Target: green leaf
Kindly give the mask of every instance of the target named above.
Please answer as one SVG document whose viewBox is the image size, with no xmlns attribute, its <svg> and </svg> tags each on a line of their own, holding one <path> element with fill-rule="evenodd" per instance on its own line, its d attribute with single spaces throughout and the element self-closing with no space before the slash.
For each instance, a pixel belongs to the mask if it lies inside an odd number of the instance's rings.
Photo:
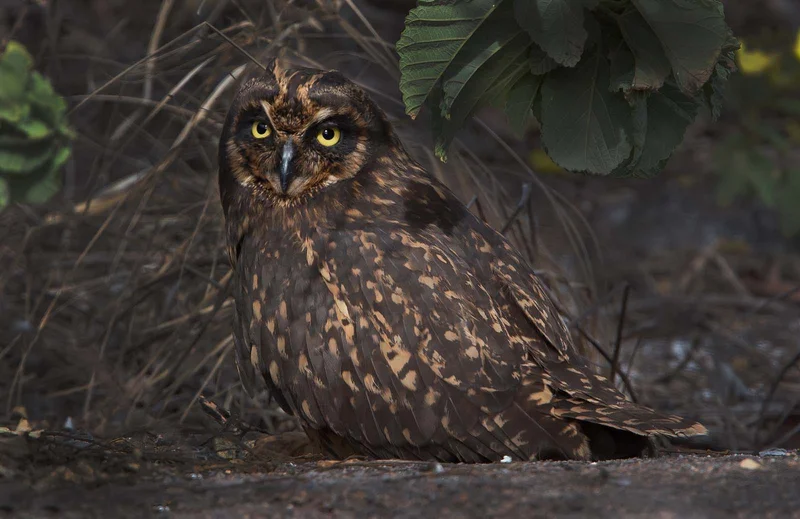
<svg viewBox="0 0 800 519">
<path fill-rule="evenodd" d="M 697 103 L 679 90 L 676 85 L 668 81 L 659 92 L 651 93 L 647 99 L 646 135 L 640 158 L 629 167 L 631 174 L 642 177 L 651 177 L 661 172 L 666 162 L 683 139 L 686 129 L 696 117 L 698 109 Z"/>
<path fill-rule="evenodd" d="M 512 89 L 518 80 L 529 73 L 528 64 L 525 53 L 518 55 L 511 64 L 504 70 L 502 74 L 495 79 L 479 102 L 480 106 L 486 104 L 503 109 Z"/>
<path fill-rule="evenodd" d="M 631 135 L 633 148 L 630 159 L 630 164 L 636 165 L 640 160 L 646 146 L 648 127 L 648 98 L 649 94 L 645 92 L 632 92 L 628 99 L 632 109 L 631 126 Z"/>
<path fill-rule="evenodd" d="M 46 202 L 61 190 L 62 183 L 60 173 L 58 169 L 52 169 L 45 178 L 29 187 L 26 194 L 21 198 L 29 204 L 41 204 Z"/>
<path fill-rule="evenodd" d="M 5 104 L 0 101 L 0 122 L 5 121 L 14 124 L 28 117 L 30 113 L 30 105 L 23 103 L 11 103 Z"/>
<path fill-rule="evenodd" d="M 67 146 L 63 146 L 59 148 L 53 159 L 53 167 L 56 169 L 60 169 L 68 160 L 71 155 L 71 148 Z"/>
<path fill-rule="evenodd" d="M 720 2 L 716 0 L 631 0 L 652 30 L 658 37 L 681 90 L 690 94 L 696 93 L 711 76 L 723 46 L 727 40 L 728 32 Z"/>
<path fill-rule="evenodd" d="M 442 116 L 449 117 L 451 108 L 455 100 L 461 93 L 467 83 L 485 63 L 493 57 L 504 47 L 514 40 L 522 31 L 517 28 L 511 9 L 503 7 L 508 4 L 504 3 L 493 12 L 465 44 L 448 66 L 442 76 L 442 80 L 444 95 L 442 103 Z"/>
<path fill-rule="evenodd" d="M 721 113 L 722 107 L 724 103 L 724 98 L 725 86 L 730 75 L 730 71 L 725 67 L 718 64 L 709 82 L 704 85 L 703 93 L 706 105 L 711 113 L 712 120 L 716 121 Z"/>
<path fill-rule="evenodd" d="M 29 118 L 27 118 L 22 120 L 15 125 L 15 128 L 25 134 L 28 138 L 36 140 L 42 139 L 51 134 L 51 129 L 49 125 L 42 121 Z"/>
<path fill-rule="evenodd" d="M 56 127 L 56 131 L 59 135 L 61 137 L 66 140 L 73 140 L 76 138 L 76 134 L 74 130 L 68 125 L 66 117 L 63 122 Z"/>
<path fill-rule="evenodd" d="M 658 38 L 639 12 L 634 9 L 630 9 L 616 17 L 617 22 L 625 42 L 634 56 L 634 69 L 630 89 L 637 90 L 656 90 L 660 88 L 670 73 L 671 67 Z"/>
<path fill-rule="evenodd" d="M 52 196 L 58 192 L 61 186 L 61 177 L 59 169 L 48 164 L 47 167 L 43 167 L 34 174 L 22 176 L 7 177 L 11 200 L 24 202 L 34 204 L 40 204 L 48 201 Z"/>
<path fill-rule="evenodd" d="M 3 70 L 17 74 L 22 74 L 32 68 L 33 64 L 33 58 L 27 50 L 24 45 L 17 41 L 13 40 L 8 42 L 5 50 L 0 58 L 0 67 L 3 67 Z"/>
<path fill-rule="evenodd" d="M 0 176 L 0 211 L 9 204 L 10 200 L 10 192 L 9 187 L 6 181 Z"/>
<path fill-rule="evenodd" d="M 40 168 L 54 157 L 56 150 L 56 144 L 50 140 L 44 141 L 32 141 L 24 138 L 1 136 L 0 141 L 0 174 L 26 175 Z"/>
<path fill-rule="evenodd" d="M 713 75 L 709 81 L 703 86 L 703 94 L 705 98 L 705 102 L 712 116 L 712 120 L 716 120 L 720 115 L 725 99 L 724 94 L 726 85 L 732 72 L 736 70 L 735 53 L 739 46 L 738 40 L 729 32 L 728 39 L 722 51 L 719 62 L 715 66 Z"/>
<path fill-rule="evenodd" d="M 531 72 L 535 75 L 543 75 L 553 70 L 559 66 L 558 63 L 548 56 L 546 52 L 534 43 L 531 47 L 529 58 Z"/>
<path fill-rule="evenodd" d="M 10 41 L 0 59 L 0 121 L 16 122 L 28 116 L 29 108 L 25 100 L 29 71 L 33 64 L 31 56 L 23 46 L 15 41 Z"/>
<path fill-rule="evenodd" d="M 23 45 L 15 41 L 10 41 L 0 59 L 0 103 L 20 102 L 23 99 L 26 92 L 28 72 L 33 65 L 33 59 Z"/>
<path fill-rule="evenodd" d="M 608 174 L 630 155 L 632 148 L 625 129 L 630 123 L 631 109 L 620 94 L 611 92 L 609 88 L 609 65 L 599 46 L 587 53 L 575 68 L 560 68 L 547 75 L 542 86 L 541 107 L 542 142 L 548 153 L 554 161 L 566 169 L 574 171 L 584 171 L 597 174 Z"/>
<path fill-rule="evenodd" d="M 614 49 L 609 53 L 610 71 L 610 78 L 609 87 L 612 92 L 621 90 L 627 92 L 631 90 L 633 85 L 635 70 L 635 62 L 634 55 L 627 46 L 624 41 L 620 40 Z"/>
<path fill-rule="evenodd" d="M 514 9 L 517 21 L 522 28 L 526 30 L 536 44 L 558 63 L 568 67 L 575 66 L 580 60 L 587 37 L 587 32 L 583 26 L 584 18 L 584 2 L 580 0 L 514 0 Z"/>
<path fill-rule="evenodd" d="M 517 79 L 527 71 L 527 53 L 531 41 L 525 33 L 520 33 L 496 53 L 469 79 L 451 106 L 449 118 L 442 117 L 436 109 L 432 110 L 434 132 L 436 136 L 435 153 L 441 160 L 446 160 L 446 150 L 457 132 L 468 118 L 481 106 L 485 105 L 506 94 Z"/>
<path fill-rule="evenodd" d="M 510 92 L 505 107 L 505 111 L 512 129 L 518 136 L 522 136 L 525 130 L 528 126 L 533 115 L 532 108 L 535 99 L 539 92 L 544 77 L 530 74 L 526 74 L 515 83 Z"/>
<path fill-rule="evenodd" d="M 60 190 L 62 182 L 61 169 L 71 155 L 71 149 L 65 146 L 58 149 L 53 156 L 52 160 L 26 175 L 13 175 L 6 178 L 10 200 L 34 204 L 40 204 L 46 202 Z"/>
<path fill-rule="evenodd" d="M 30 174 L 22 176 L 11 176 L 6 178 L 8 185 L 11 200 L 20 201 L 32 204 L 40 204 L 47 201 L 61 189 L 61 168 L 67 161 L 71 153 L 69 147 L 61 147 L 54 155 L 52 160 Z"/>
<path fill-rule="evenodd" d="M 401 73 L 400 87 L 405 105 L 407 114 L 413 118 L 417 116 L 422 106 L 428 98 L 449 65 L 471 37 L 497 6 L 497 2 L 490 0 L 477 0 L 454 3 L 443 0 L 421 4 L 410 12 L 406 19 L 406 26 L 396 47 L 400 58 L 399 64 Z"/>
<path fill-rule="evenodd" d="M 66 113 L 67 105 L 63 98 L 55 92 L 50 81 L 37 72 L 32 70 L 33 60 L 25 48 L 16 42 L 10 42 L 0 59 L 0 206 L 16 201 L 35 203 L 45 202 L 60 188 L 61 180 L 60 170 L 70 155 L 69 140 L 75 136 L 67 123 Z"/>
<path fill-rule="evenodd" d="M 67 106 L 66 101 L 54 91 L 51 82 L 37 72 L 33 72 L 31 80 L 31 95 L 29 96 L 34 112 L 46 122 L 52 126 L 58 126 L 64 119 L 66 114 Z"/>
</svg>

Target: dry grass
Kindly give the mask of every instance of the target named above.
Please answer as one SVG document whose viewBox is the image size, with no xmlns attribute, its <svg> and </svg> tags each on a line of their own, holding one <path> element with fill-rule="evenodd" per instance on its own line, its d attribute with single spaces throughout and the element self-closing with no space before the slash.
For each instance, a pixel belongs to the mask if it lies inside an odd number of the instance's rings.
<svg viewBox="0 0 800 519">
<path fill-rule="evenodd" d="M 136 430 L 211 430 L 197 402 L 202 394 L 269 433 L 294 429 L 294 421 L 269 404 L 268 394 L 251 401 L 241 390 L 231 356 L 231 302 L 226 293 L 231 274 L 223 250 L 215 167 L 217 140 L 228 102 L 239 80 L 276 52 L 295 64 L 341 69 L 369 90 L 389 113 L 411 152 L 497 229 L 503 229 L 545 275 L 576 335 L 604 370 L 603 356 L 613 360 L 640 400 L 701 419 L 715 430 L 717 446 L 746 449 L 797 440 L 797 414 L 791 415 L 800 397 L 800 378 L 796 364 L 798 312 L 795 288 L 800 280 L 795 258 L 785 264 L 781 293 L 767 282 L 742 275 L 758 255 L 729 253 L 716 247 L 699 253 L 650 258 L 647 263 L 598 274 L 597 245 L 580 213 L 562 195 L 548 187 L 487 123 L 477 120 L 472 130 L 496 142 L 497 160 L 493 165 L 458 141 L 446 166 L 433 159 L 426 128 L 403 117 L 395 53 L 359 6 L 364 2 L 190 2 L 178 5 L 166 0 L 143 10 L 139 24 L 150 28 L 138 61 L 128 66 L 114 61 L 131 50 L 104 50 L 77 37 L 48 40 L 41 50 L 49 70 L 80 70 L 62 81 L 61 92 L 73 92 L 71 116 L 79 135 L 63 198 L 45 208 L 14 208 L 0 215 L 0 391 L 8 420 L 16 406 L 24 405 L 32 421 L 57 430 L 69 416 L 78 428 L 109 438 Z M 551 254 L 539 228 L 542 217 L 552 221 L 559 242 L 571 244 L 572 267 L 563 267 L 563 255 Z M 635 282 L 620 319 L 620 279 Z M 75 0 L 70 8 L 89 10 L 89 4 Z"/>
<path fill-rule="evenodd" d="M 80 203 L 55 205 L 40 210 L 17 208 L 4 214 L 3 261 L 9 264 L 0 277 L 6 315 L 0 333 L 5 349 L 0 352 L 5 412 L 23 404 L 30 414 L 57 427 L 68 415 L 83 428 L 107 435 L 160 422 L 191 421 L 202 393 L 243 415 L 260 417 L 262 426 L 271 432 L 292 425 L 286 416 L 267 405 L 266 394 L 256 403 L 242 395 L 230 354 L 231 303 L 226 291 L 231 276 L 223 252 L 215 166 L 217 139 L 229 100 L 241 78 L 255 71 L 265 58 L 280 52 L 285 60 L 301 65 L 353 69 L 352 62 L 363 62 L 356 77 L 396 117 L 402 117 L 402 104 L 396 86 L 398 72 L 391 44 L 377 38 L 377 33 L 356 5 L 346 2 L 347 15 L 331 4 L 298 8 L 291 3 L 235 3 L 218 16 L 227 20 L 228 26 L 217 29 L 214 19 L 173 35 L 166 23 L 174 3 L 161 2 L 145 57 L 126 67 L 93 67 L 92 75 L 109 79 L 84 85 L 91 93 L 72 97 L 71 114 L 79 133 L 74 164 L 79 171 L 65 191 L 76 193 Z M 458 143 L 452 164 L 441 165 L 418 137 L 420 126 L 397 121 L 411 151 L 472 203 L 473 208 L 498 226 L 504 225 L 534 255 L 528 219 L 529 198 L 512 199 L 512 188 Z M 563 216 L 569 235 L 578 244 L 581 239 L 575 223 Z M 564 201 L 553 201 L 559 213 L 566 212 Z M 325 52 L 331 46 L 348 51 Z"/>
</svg>

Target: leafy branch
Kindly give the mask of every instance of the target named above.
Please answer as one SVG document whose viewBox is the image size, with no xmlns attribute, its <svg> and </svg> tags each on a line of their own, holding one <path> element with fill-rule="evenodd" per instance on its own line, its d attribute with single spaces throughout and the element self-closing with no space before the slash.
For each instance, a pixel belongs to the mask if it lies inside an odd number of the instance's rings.
<svg viewBox="0 0 800 519">
<path fill-rule="evenodd" d="M 480 108 L 487 105 L 503 106 L 513 128 L 520 134 L 534 116 L 541 125 L 543 147 L 556 163 L 569 170 L 616 176 L 651 176 L 658 173 L 681 141 L 686 129 L 704 107 L 716 118 L 721 108 L 723 87 L 734 68 L 734 53 L 739 44 L 726 24 L 720 0 L 420 0 L 407 16 L 405 29 L 397 45 L 402 73 L 400 85 L 408 115 L 416 117 L 424 105 L 431 111 L 437 155 L 445 161 L 447 150 L 460 127 Z"/>
<path fill-rule="evenodd" d="M 66 102 L 53 89 L 49 81 L 33 69 L 33 59 L 21 44 L 11 40 L 0 58 L 0 209 L 11 202 L 43 203 L 58 191 L 61 183 L 60 170 L 71 155 L 69 141 L 74 137 L 66 121 Z"/>
</svg>

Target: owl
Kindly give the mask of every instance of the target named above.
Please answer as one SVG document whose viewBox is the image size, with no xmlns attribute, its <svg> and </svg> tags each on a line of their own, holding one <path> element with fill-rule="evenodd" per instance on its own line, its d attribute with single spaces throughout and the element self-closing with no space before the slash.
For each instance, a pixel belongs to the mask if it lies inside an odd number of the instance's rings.
<svg viewBox="0 0 800 519">
<path fill-rule="evenodd" d="M 570 335 L 534 272 L 505 238 L 475 216 L 455 196 L 408 155 L 383 112 L 362 89 L 337 72 L 287 68 L 275 61 L 240 87 L 227 115 L 219 146 L 219 184 L 230 260 L 234 271 L 234 331 L 236 362 L 245 389 L 267 388 L 284 410 L 298 417 L 306 432 L 331 456 L 341 458 L 356 454 L 372 457 L 451 462 L 488 462 L 502 460 L 576 459 L 585 460 L 630 457 L 649 452 L 653 436 L 679 437 L 706 434 L 704 426 L 675 416 L 663 415 L 627 400 L 608 379 L 594 372 L 577 352 Z"/>
</svg>

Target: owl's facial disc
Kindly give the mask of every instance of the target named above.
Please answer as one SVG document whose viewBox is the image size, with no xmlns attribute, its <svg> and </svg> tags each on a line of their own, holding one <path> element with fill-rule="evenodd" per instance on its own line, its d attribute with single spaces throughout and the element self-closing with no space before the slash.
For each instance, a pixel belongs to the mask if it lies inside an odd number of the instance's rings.
<svg viewBox="0 0 800 519">
<path fill-rule="evenodd" d="M 358 159 L 364 146 L 361 130 L 347 113 L 339 113 L 327 108 L 318 108 L 312 116 L 293 124 L 284 107 L 274 105 L 262 99 L 254 109 L 245 110 L 241 116 L 234 142 L 230 146 L 232 155 L 240 156 L 243 167 L 238 170 L 237 178 L 242 185 L 256 189 L 267 188 L 272 195 L 282 199 L 296 198 L 312 190 L 327 186 L 352 175 L 360 164 L 353 159 Z"/>
<path fill-rule="evenodd" d="M 253 197 L 265 197 L 282 203 L 313 195 L 321 190 L 358 174 L 371 159 L 385 149 L 391 139 L 391 128 L 382 113 L 363 90 L 338 73 L 306 69 L 286 70 L 276 66 L 260 77 L 254 78 L 242 86 L 230 110 L 225 145 L 221 147 L 221 160 L 233 180 L 250 192 Z"/>
</svg>

